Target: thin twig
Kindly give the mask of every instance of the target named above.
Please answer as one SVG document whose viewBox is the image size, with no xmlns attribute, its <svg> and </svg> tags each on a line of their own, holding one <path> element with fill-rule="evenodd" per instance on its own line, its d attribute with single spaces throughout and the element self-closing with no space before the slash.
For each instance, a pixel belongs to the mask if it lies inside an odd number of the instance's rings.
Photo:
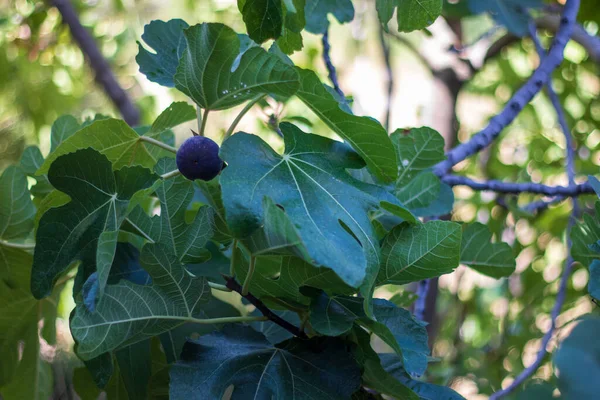
<svg viewBox="0 0 600 400">
<path fill-rule="evenodd" d="M 267 95 L 262 94 L 257 96 L 248 103 L 240 112 L 236 117 L 228 129 L 223 138 L 224 140 L 231 136 L 236 127 L 247 112 L 258 102 Z"/>
<path fill-rule="evenodd" d="M 551 49 L 527 82 L 515 94 L 505 107 L 500 114 L 491 119 L 489 123 L 483 130 L 476 134 L 467 142 L 456 147 L 447 153 L 447 159 L 435 165 L 434 171 L 438 176 L 442 177 L 455 165 L 468 157 L 477 153 L 492 143 L 505 127 L 512 123 L 520 112 L 544 86 L 549 80 L 554 69 L 562 62 L 564 49 L 573 31 L 576 18 L 579 7 L 580 0 L 568 0 L 565 5 L 561 19 L 561 25 L 554 39 Z"/>
<path fill-rule="evenodd" d="M 0 239 L 0 246 L 8 247 L 11 248 L 27 250 L 31 250 L 35 248 L 35 243 L 19 243 L 7 241 Z"/>
<path fill-rule="evenodd" d="M 488 400 L 497 400 L 513 392 L 519 386 L 532 376 L 535 372 L 540 367 L 547 352 L 547 347 L 551 339 L 556 328 L 556 320 L 560 313 L 566 297 L 566 291 L 568 282 L 572 268 L 573 262 L 570 249 L 572 244 L 570 238 L 570 232 L 572 227 L 576 222 L 576 217 L 573 211 L 569 220 L 569 224 L 566 232 L 567 238 L 567 257 L 564 270 L 560 282 L 554 306 L 551 312 L 551 325 L 547 332 L 543 336 L 540 348 L 533 363 L 522 371 L 519 375 L 517 375 L 511 384 L 505 388 L 491 395 Z"/>
<path fill-rule="evenodd" d="M 133 103 L 130 98 L 120 85 L 112 72 L 110 66 L 101 53 L 93 38 L 90 34 L 82 25 L 72 4 L 67 0 L 49 0 L 49 4 L 55 7 L 61 13 L 63 22 L 69 27 L 71 34 L 94 71 L 96 80 L 103 88 L 106 93 L 122 115 L 124 120 L 131 126 L 135 126 L 139 123 L 140 115 L 139 111 Z"/>
<path fill-rule="evenodd" d="M 326 67 L 328 71 L 330 80 L 336 93 L 340 96 L 342 101 L 345 101 L 345 96 L 339 85 L 336 69 L 332 62 L 330 55 L 330 51 L 331 47 L 329 41 L 328 30 L 326 30 L 322 37 L 323 53 L 323 59 Z"/>
<path fill-rule="evenodd" d="M 541 194 L 548 196 L 564 196 L 573 197 L 581 195 L 594 193 L 593 189 L 588 182 L 571 186 L 551 186 L 535 183 L 523 183 L 505 182 L 496 180 L 478 181 L 462 176 L 454 175 L 444 175 L 441 180 L 445 183 L 451 186 L 467 186 L 474 190 L 481 191 L 493 191 L 499 193 L 508 193 L 512 194 L 529 193 Z"/>
<path fill-rule="evenodd" d="M 533 363 L 516 376 L 512 383 L 504 389 L 497 392 L 490 396 L 490 400 L 497 400 L 509 394 L 532 376 L 541 365 L 547 353 L 547 347 L 556 329 L 556 321 L 560 313 L 566 297 L 567 286 L 574 261 L 571 252 L 572 242 L 570 236 L 571 231 L 576 222 L 579 209 L 576 197 L 572 198 L 573 206 L 566 233 L 566 237 L 567 257 L 565 263 L 565 267 L 561 278 L 554 306 L 551 312 L 551 324 L 549 330 L 543 335 L 541 346 Z M 566 169 L 570 187 L 575 187 L 575 173 L 574 162 L 575 154 L 572 135 L 567 123 L 563 109 L 557 96 L 549 81 L 548 86 L 548 93 L 550 97 L 567 143 L 566 156 Z M 545 52 L 537 36 L 535 25 L 532 23 L 530 26 L 530 34 L 535 44 L 541 61 L 545 56 Z"/>
<path fill-rule="evenodd" d="M 380 24 L 379 29 L 379 36 L 383 57 L 384 62 L 386 70 L 386 86 L 387 84 L 386 111 L 384 121 L 384 126 L 387 132 L 389 130 L 392 98 L 394 83 L 393 71 L 391 66 L 390 47 L 386 40 L 383 28 Z"/>
<path fill-rule="evenodd" d="M 551 79 L 546 86 L 548 96 L 555 110 L 559 124 L 563 132 L 566 143 L 566 168 L 569 184 L 571 186 L 575 185 L 575 147 L 574 140 L 566 120 L 566 116 L 557 94 L 553 89 Z M 535 23 L 529 23 L 530 34 L 540 58 L 540 61 L 546 57 L 546 53 L 537 35 Z"/>
<path fill-rule="evenodd" d="M 415 301 L 414 314 L 415 318 L 423 322 L 426 306 L 426 300 L 430 286 L 430 279 L 425 279 L 420 281 L 419 281 L 416 294 L 418 295 L 416 302 Z"/>
<path fill-rule="evenodd" d="M 232 292 L 233 291 L 224 285 L 215 283 L 209 281 L 208 284 L 210 288 L 220 291 L 228 292 Z"/>
<path fill-rule="evenodd" d="M 250 293 L 242 295 L 242 286 L 232 277 L 223 276 L 225 278 L 227 287 L 241 295 L 259 310 L 262 314 L 270 320 L 296 336 L 303 339 L 308 339 L 307 335 L 297 327 L 280 317 L 271 310 L 260 300 Z"/>
<path fill-rule="evenodd" d="M 178 176 L 182 173 L 177 169 L 172 171 L 171 171 L 160 176 L 163 179 L 167 179 Z"/>
<path fill-rule="evenodd" d="M 176 154 L 177 153 L 177 149 L 160 141 L 155 139 L 148 136 L 140 136 L 138 140 L 143 141 L 151 144 Z"/>
</svg>

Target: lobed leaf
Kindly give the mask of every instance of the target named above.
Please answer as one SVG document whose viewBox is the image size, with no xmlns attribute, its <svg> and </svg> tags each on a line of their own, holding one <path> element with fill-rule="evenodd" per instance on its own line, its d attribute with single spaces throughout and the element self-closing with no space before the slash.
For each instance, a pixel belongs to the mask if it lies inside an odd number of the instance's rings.
<svg viewBox="0 0 600 400">
<path fill-rule="evenodd" d="M 354 9 L 351 0 L 306 0 L 305 14 L 306 16 L 306 31 L 316 34 L 322 34 L 326 32 L 329 26 L 328 14 L 333 14 L 340 24 L 352 21 L 354 18 Z"/>
<path fill-rule="evenodd" d="M 431 221 L 424 224 L 415 225 L 401 224 L 395 227 L 385 238 L 382 245 L 382 262 L 377 281 L 377 285 L 388 284 L 404 284 L 440 276 L 453 271 L 459 263 L 461 240 L 461 226 L 457 223 L 445 221 Z"/>
<path fill-rule="evenodd" d="M 349 332 L 355 324 L 366 328 L 378 336 L 396 352 L 402 359 L 407 370 L 411 373 L 422 376 L 427 366 L 427 357 L 429 353 L 426 330 L 424 324 L 413 317 L 409 311 L 398 307 L 385 299 L 372 299 L 374 319 L 369 318 L 363 310 L 361 299 L 347 296 L 329 296 L 321 291 L 313 299 L 310 310 L 310 321 L 313 328 L 319 333 L 330 336 L 338 336 Z"/>
<path fill-rule="evenodd" d="M 142 39 L 155 53 L 148 51 L 138 42 L 139 51 L 136 60 L 140 68 L 140 72 L 144 74 L 151 81 L 167 87 L 175 87 L 174 77 L 180 60 L 187 47 L 187 42 L 183 31 L 190 26 L 184 21 L 180 19 L 173 19 L 166 22 L 155 20 L 145 25 Z"/>
<path fill-rule="evenodd" d="M 294 68 L 286 64 L 275 55 L 268 53 L 259 46 L 251 46 L 241 53 L 240 37 L 230 28 L 220 23 L 201 23 L 185 30 L 188 46 L 180 61 L 174 79 L 176 88 L 191 98 L 201 107 L 207 110 L 221 110 L 233 107 L 262 94 L 272 94 L 286 99 L 295 93 L 299 86 L 297 73 Z"/>
<path fill-rule="evenodd" d="M 169 249 L 161 244 L 146 244 L 141 253 L 140 262 L 152 279 L 152 285 L 138 285 L 126 280 L 121 280 L 117 283 L 106 287 L 104 296 L 99 300 L 95 312 L 91 312 L 81 304 L 76 307 L 71 318 L 71 331 L 77 343 L 77 353 L 83 360 L 89 360 L 106 352 L 122 348 L 168 331 L 199 316 L 203 305 L 210 300 L 210 290 L 205 279 L 192 277 Z"/>
<path fill-rule="evenodd" d="M 370 292 L 380 262 L 378 241 L 368 215 L 369 211 L 378 208 L 381 200 L 398 203 L 393 197 L 378 187 L 357 181 L 346 172 L 347 168 L 359 168 L 363 165 L 361 159 L 344 144 L 322 137 L 307 134 L 290 124 L 284 123 L 280 124 L 286 147 L 284 155 L 276 154 L 260 137 L 238 132 L 223 144 L 220 155 L 229 166 L 221 174 L 221 183 L 228 224 L 233 235 L 240 238 L 248 237 L 261 226 L 264 219 L 262 201 L 265 195 L 285 209 L 285 214 L 294 225 L 307 250 L 314 266 L 331 268 L 347 284 L 353 287 L 361 286 L 366 298 L 370 298 Z"/>
<path fill-rule="evenodd" d="M 516 262 L 511 247 L 506 243 L 491 243 L 492 234 L 485 225 L 478 223 L 472 223 L 465 226 L 463 230 L 461 250 L 460 263 L 468 266 L 483 274 L 496 278 L 506 277 L 512 274 L 516 267 Z"/>
<path fill-rule="evenodd" d="M 214 399 L 222 398 L 226 389 L 233 384 L 233 398 L 240 399 L 348 399 L 360 387 L 360 370 L 341 340 L 330 338 L 323 339 L 317 338 L 307 341 L 292 339 L 275 346 L 269 343 L 264 336 L 248 327 L 240 326 L 226 326 L 222 332 L 210 334 L 186 343 L 183 350 L 182 359 L 171 368 L 170 398 L 174 400 Z"/>
<path fill-rule="evenodd" d="M 80 275 L 85 279 L 96 269 L 97 261 L 101 261 L 99 265 L 101 276 L 107 276 L 103 269 L 112 263 L 105 259 L 108 244 L 103 245 L 98 253 L 98 245 L 102 234 L 106 232 L 117 232 L 124 218 L 129 201 L 136 191 L 149 187 L 158 178 L 148 170 L 140 167 L 126 167 L 113 172 L 111 164 L 106 157 L 91 149 L 85 149 L 59 157 L 51 166 L 48 176 L 52 185 L 72 198 L 70 202 L 57 208 L 51 208 L 41 217 L 36 235 L 36 245 L 32 270 L 31 290 L 36 298 L 42 298 L 48 295 L 58 276 L 65 272 L 73 261 L 82 260 Z M 116 243 L 116 234 L 109 238 Z"/>
<path fill-rule="evenodd" d="M 369 169 L 378 179 L 388 182 L 395 179 L 398 175 L 398 164 L 396 154 L 391 141 L 382 125 L 372 118 L 355 116 L 343 110 L 338 102 L 322 83 L 313 71 L 296 68 L 300 77 L 300 87 L 296 95 L 301 100 L 331 129 L 351 145 L 354 150 L 364 159 Z"/>
<path fill-rule="evenodd" d="M 425 28 L 432 24 L 439 17 L 442 12 L 443 0 L 376 0 L 376 7 L 379 19 L 386 30 L 388 29 L 388 24 L 392 17 L 395 9 L 397 8 L 397 18 L 398 30 L 402 32 L 409 32 Z"/>
<path fill-rule="evenodd" d="M 210 257 L 205 247 L 206 243 L 213 237 L 213 211 L 208 207 L 201 207 L 193 217 L 193 221 L 189 225 L 186 220 L 186 211 L 194 195 L 194 183 L 181 176 L 160 181 L 154 188 L 160 202 L 161 211 L 159 215 L 149 217 L 139 205 L 132 211 L 128 218 L 128 222 L 133 225 L 138 232 L 143 232 L 144 236 L 156 242 L 162 244 L 183 263 L 195 263 L 205 261 Z M 158 174 L 162 174 L 177 169 L 173 159 L 161 159 L 155 169 Z"/>
</svg>

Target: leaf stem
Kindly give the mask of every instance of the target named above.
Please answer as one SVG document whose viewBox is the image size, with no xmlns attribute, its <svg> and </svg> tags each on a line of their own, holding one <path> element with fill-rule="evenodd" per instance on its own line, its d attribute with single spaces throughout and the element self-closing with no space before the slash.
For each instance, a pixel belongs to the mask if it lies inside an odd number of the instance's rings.
<svg viewBox="0 0 600 400">
<path fill-rule="evenodd" d="M 26 250 L 30 250 L 35 248 L 35 243 L 16 243 L 7 241 L 0 239 L 0 245 L 3 246 L 11 248 L 21 249 Z"/>
<path fill-rule="evenodd" d="M 243 284 L 241 294 L 242 296 L 246 296 L 248 294 L 249 288 L 250 283 L 255 270 L 256 258 L 255 256 L 251 255 L 250 258 L 249 269 Z"/>
<path fill-rule="evenodd" d="M 231 125 L 228 129 L 223 138 L 224 141 L 226 139 L 233 134 L 233 132 L 245 114 L 258 102 L 266 96 L 265 94 L 261 94 L 252 99 L 241 111 L 234 120 Z"/>
<path fill-rule="evenodd" d="M 141 136 L 140 135 L 139 140 L 149 143 L 168 151 L 176 154 L 177 153 L 177 149 L 164 143 L 150 137 L 146 136 Z"/>
<path fill-rule="evenodd" d="M 202 119 L 201 124 L 199 128 L 199 135 L 201 136 L 205 136 L 205 132 L 207 121 L 208 116 L 209 112 L 209 109 L 205 109 L 204 112 Z"/>
<path fill-rule="evenodd" d="M 198 131 L 201 132 L 202 132 L 202 122 L 203 118 L 202 117 L 201 110 L 200 106 L 196 104 L 197 125 Z"/>
<path fill-rule="evenodd" d="M 168 179 L 174 177 L 175 177 L 181 174 L 181 172 L 177 169 L 172 171 L 171 171 L 160 176 L 163 179 Z"/>
<path fill-rule="evenodd" d="M 210 318 L 206 319 L 188 318 L 190 322 L 201 324 L 215 324 L 236 323 L 245 322 L 264 321 L 269 319 L 265 316 L 240 316 L 238 317 L 230 317 Z"/>
<path fill-rule="evenodd" d="M 237 239 L 234 239 L 232 245 L 232 253 L 230 263 L 230 275 L 231 277 L 235 277 L 235 264 L 237 260 L 236 251 L 238 243 Z"/>
<path fill-rule="evenodd" d="M 228 288 L 224 285 L 215 283 L 209 281 L 208 283 L 209 287 L 210 287 L 213 289 L 226 292 L 231 292 L 232 290 Z"/>
</svg>

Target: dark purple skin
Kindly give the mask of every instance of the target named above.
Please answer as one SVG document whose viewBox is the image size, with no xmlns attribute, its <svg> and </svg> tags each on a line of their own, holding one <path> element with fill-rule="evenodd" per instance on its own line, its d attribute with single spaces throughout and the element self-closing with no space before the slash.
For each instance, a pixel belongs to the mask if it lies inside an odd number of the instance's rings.
<svg viewBox="0 0 600 400">
<path fill-rule="evenodd" d="M 219 147 L 212 139 L 201 136 L 193 136 L 186 140 L 179 148 L 176 155 L 176 161 L 178 169 L 187 179 L 192 180 L 201 179 L 199 180 L 209 181 L 216 177 L 223 168 L 223 161 L 218 157 Z"/>
</svg>

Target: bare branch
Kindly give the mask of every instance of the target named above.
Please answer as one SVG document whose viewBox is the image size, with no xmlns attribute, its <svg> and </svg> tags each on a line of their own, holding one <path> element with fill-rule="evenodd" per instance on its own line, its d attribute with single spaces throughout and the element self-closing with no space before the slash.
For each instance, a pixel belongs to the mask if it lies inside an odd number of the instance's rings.
<svg viewBox="0 0 600 400">
<path fill-rule="evenodd" d="M 447 153 L 447 159 L 437 164 L 433 171 L 441 177 L 445 174 L 455 165 L 468 157 L 477 153 L 488 146 L 500 133 L 505 127 L 512 123 L 520 112 L 544 86 L 549 80 L 554 69 L 562 62 L 564 49 L 573 31 L 576 18 L 579 7 L 580 0 L 568 0 L 564 8 L 560 26 L 548 55 L 542 60 L 539 66 L 526 83 L 516 93 L 504 108 L 501 113 L 494 117 L 484 129 L 472 137 L 469 141 L 458 146 Z"/>
<path fill-rule="evenodd" d="M 572 198 L 573 206 L 566 234 L 566 238 L 567 256 L 563 273 L 560 282 L 554 306 L 551 313 L 551 323 L 550 327 L 543 337 L 541 345 L 534 362 L 520 373 L 508 387 L 493 394 L 489 400 L 497 400 L 511 393 L 520 385 L 530 378 L 541 365 L 547 353 L 547 347 L 556 329 L 556 321 L 560 313 L 566 297 L 567 285 L 574 261 L 571 254 L 572 242 L 570 236 L 571 231 L 577 219 L 578 209 L 577 199 Z M 547 87 L 549 96 L 557 114 L 558 119 L 566 139 L 567 144 L 566 153 L 566 169 L 569 180 L 569 187 L 573 188 L 576 186 L 575 181 L 575 172 L 574 163 L 575 153 L 573 143 L 573 138 L 565 118 L 564 112 L 557 96 L 549 82 Z M 530 26 L 530 33 L 535 45 L 541 60 L 546 56 L 543 48 L 537 36 L 535 25 L 532 23 Z"/>
<path fill-rule="evenodd" d="M 301 330 L 297 327 L 280 317 L 271 310 L 259 299 L 250 293 L 243 295 L 242 292 L 242 286 L 232 277 L 223 276 L 226 281 L 226 287 L 236 292 L 241 295 L 253 305 L 266 317 L 270 320 L 296 336 L 303 339 L 309 339 L 305 332 Z"/>
<path fill-rule="evenodd" d="M 523 183 L 505 182 L 496 180 L 478 181 L 462 176 L 454 175 L 446 175 L 441 177 L 441 181 L 451 186 L 467 186 L 478 191 L 493 191 L 499 193 L 517 194 L 524 193 L 532 193 L 550 196 L 562 196 L 575 197 L 584 194 L 589 194 L 594 193 L 593 189 L 588 182 L 571 186 L 551 186 L 535 183 Z"/>
<path fill-rule="evenodd" d="M 336 69 L 332 62 L 330 55 L 330 50 L 331 48 L 328 37 L 328 30 L 326 30 L 322 37 L 323 53 L 323 59 L 329 74 L 329 77 L 333 85 L 333 87 L 336 92 L 341 98 L 341 99 L 345 101 L 345 96 L 339 85 Z"/>
<path fill-rule="evenodd" d="M 390 52 L 390 47 L 386 40 L 383 28 L 380 24 L 379 29 L 379 38 L 383 56 L 383 60 L 385 65 L 386 71 L 387 84 L 386 111 L 384 121 L 384 126 L 387 132 L 389 130 L 392 96 L 394 84 L 394 78 L 392 69 L 391 65 Z"/>
<path fill-rule="evenodd" d="M 69 0 L 49 0 L 50 4 L 58 9 L 62 17 L 63 22 L 69 27 L 72 37 L 75 40 L 94 71 L 97 83 L 102 86 L 106 93 L 122 115 L 124 120 L 131 126 L 138 125 L 140 116 L 139 111 L 135 106 L 127 94 L 120 85 L 112 72 L 109 64 L 102 55 L 90 33 L 83 27 L 72 5 Z"/>
</svg>

